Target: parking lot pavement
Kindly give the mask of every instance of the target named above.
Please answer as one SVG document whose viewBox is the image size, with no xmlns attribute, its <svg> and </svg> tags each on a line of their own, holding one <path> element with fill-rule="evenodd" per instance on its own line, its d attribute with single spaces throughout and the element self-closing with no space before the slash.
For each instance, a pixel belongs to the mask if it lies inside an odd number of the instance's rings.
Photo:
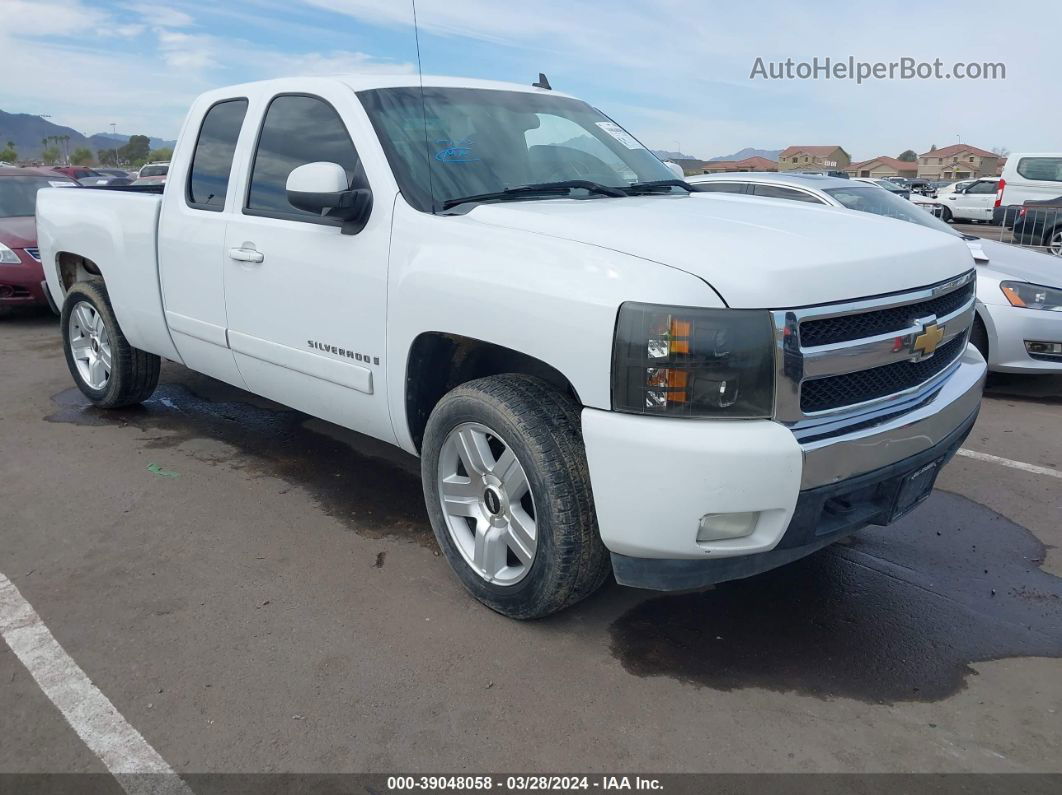
<svg viewBox="0 0 1062 795">
<path fill-rule="evenodd" d="M 53 317 L 26 316 L 0 321 L 0 567 L 76 664 L 143 740 L 177 772 L 370 771 L 1061 771 L 1062 765 L 1062 481 L 1048 473 L 1062 468 L 1062 378 L 996 379 L 966 448 L 1047 469 L 1042 475 L 967 456 L 952 461 L 927 504 L 890 528 L 872 528 L 794 565 L 699 594 L 663 596 L 611 586 L 578 607 L 547 620 L 516 624 L 467 598 L 438 555 L 423 509 L 415 459 L 168 364 L 158 394 L 145 407 L 104 414 L 87 408 L 66 370 Z M 0 771 L 99 771 L 103 767 L 13 653 L 0 643 Z"/>
</svg>

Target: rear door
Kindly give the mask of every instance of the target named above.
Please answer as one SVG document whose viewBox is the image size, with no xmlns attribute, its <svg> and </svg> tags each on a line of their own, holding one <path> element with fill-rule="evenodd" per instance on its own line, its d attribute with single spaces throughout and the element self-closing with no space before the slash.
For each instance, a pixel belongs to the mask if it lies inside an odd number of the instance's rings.
<svg viewBox="0 0 1062 795">
<path fill-rule="evenodd" d="M 208 104 L 187 160 L 179 150 L 177 162 L 190 162 L 189 168 L 175 170 L 165 194 L 159 226 L 158 251 L 161 284 L 167 322 L 173 341 L 185 364 L 190 368 L 238 386 L 244 385 L 227 342 L 223 247 L 229 214 L 226 210 L 235 200 L 231 177 L 235 152 L 248 107 L 248 98 L 232 97 Z"/>
<path fill-rule="evenodd" d="M 337 222 L 293 207 L 287 201 L 285 183 L 292 169 L 309 162 L 336 162 L 346 171 L 350 187 L 372 187 L 354 142 L 375 135 L 360 105 L 350 90 L 338 84 L 319 84 L 318 94 L 281 93 L 265 98 L 241 188 L 239 210 L 232 215 L 223 248 L 229 343 L 241 373 L 250 390 L 311 414 L 389 441 L 395 441 L 386 402 L 384 376 L 387 263 L 392 205 L 384 195 L 377 195 L 368 225 L 356 234 L 343 234 Z"/>
</svg>

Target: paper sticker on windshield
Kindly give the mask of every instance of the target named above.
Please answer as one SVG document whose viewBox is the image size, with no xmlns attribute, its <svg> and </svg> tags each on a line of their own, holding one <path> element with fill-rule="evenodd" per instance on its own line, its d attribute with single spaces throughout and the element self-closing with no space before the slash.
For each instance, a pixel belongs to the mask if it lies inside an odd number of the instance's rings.
<svg viewBox="0 0 1062 795">
<path fill-rule="evenodd" d="M 644 147 L 622 128 L 613 122 L 609 121 L 595 123 L 598 127 L 624 145 L 627 149 L 643 149 Z"/>
<path fill-rule="evenodd" d="M 49 181 L 49 186 L 54 187 L 71 187 L 76 184 L 68 181 Z"/>
</svg>

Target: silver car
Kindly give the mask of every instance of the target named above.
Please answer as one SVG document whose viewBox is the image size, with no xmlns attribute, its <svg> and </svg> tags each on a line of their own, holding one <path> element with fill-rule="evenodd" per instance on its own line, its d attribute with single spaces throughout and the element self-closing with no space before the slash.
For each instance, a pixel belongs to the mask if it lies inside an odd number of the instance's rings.
<svg viewBox="0 0 1062 795">
<path fill-rule="evenodd" d="M 1055 259 L 1044 254 L 958 232 L 925 210 L 879 187 L 858 181 L 818 175 L 743 172 L 692 176 L 685 179 L 699 191 L 732 193 L 814 203 L 850 210 L 868 212 L 922 225 L 948 234 L 961 236 L 967 241 L 977 267 L 977 318 L 971 333 L 971 341 L 983 354 L 991 370 L 1001 372 L 1039 372 L 1062 373 L 1062 275 Z"/>
</svg>

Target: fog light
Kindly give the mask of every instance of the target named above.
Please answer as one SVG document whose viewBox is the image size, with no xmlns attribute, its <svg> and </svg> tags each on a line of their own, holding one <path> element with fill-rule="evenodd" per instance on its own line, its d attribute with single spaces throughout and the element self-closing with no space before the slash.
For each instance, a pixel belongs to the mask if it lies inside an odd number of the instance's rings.
<svg viewBox="0 0 1062 795">
<path fill-rule="evenodd" d="M 1062 343 L 1056 342 L 1025 341 L 1025 345 L 1028 353 L 1053 356 L 1062 356 Z"/>
<path fill-rule="evenodd" d="M 751 535 L 755 528 L 760 512 L 743 512 L 739 513 L 707 514 L 700 519 L 697 537 L 698 542 L 725 540 L 745 537 Z"/>
</svg>

